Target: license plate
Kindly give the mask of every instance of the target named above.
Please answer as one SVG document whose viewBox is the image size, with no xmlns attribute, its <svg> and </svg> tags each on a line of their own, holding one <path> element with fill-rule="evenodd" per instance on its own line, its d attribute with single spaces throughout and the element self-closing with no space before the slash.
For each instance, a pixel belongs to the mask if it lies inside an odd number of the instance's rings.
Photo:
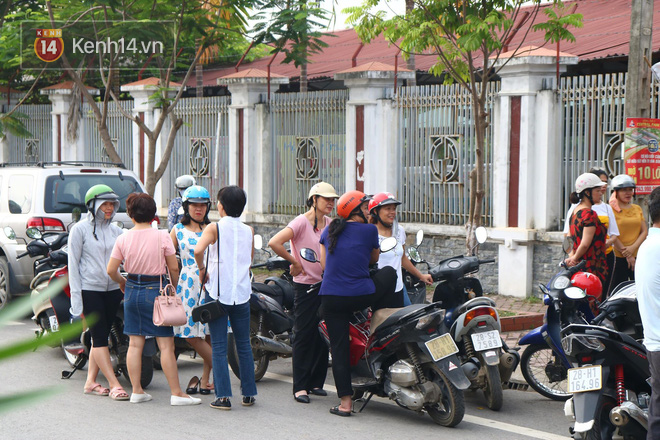
<svg viewBox="0 0 660 440">
<path fill-rule="evenodd" d="M 602 367 L 599 365 L 595 366 L 592 366 L 568 369 L 568 393 L 576 393 L 599 390 L 602 388 Z"/>
<path fill-rule="evenodd" d="M 445 334 L 424 343 L 432 356 L 434 361 L 437 361 L 456 353 L 459 351 L 450 334 Z"/>
<path fill-rule="evenodd" d="M 483 351 L 491 349 L 496 348 L 502 347 L 502 343 L 500 335 L 497 330 L 495 330 L 470 334 L 475 351 Z"/>
<path fill-rule="evenodd" d="M 57 332 L 59 329 L 59 324 L 56 316 L 52 315 L 54 316 L 49 316 L 50 326 L 52 332 Z"/>
</svg>

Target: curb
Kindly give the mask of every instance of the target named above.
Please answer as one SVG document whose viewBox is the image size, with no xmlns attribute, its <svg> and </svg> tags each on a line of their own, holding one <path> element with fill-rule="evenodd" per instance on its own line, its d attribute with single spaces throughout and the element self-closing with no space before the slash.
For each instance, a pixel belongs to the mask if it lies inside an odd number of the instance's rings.
<svg viewBox="0 0 660 440">
<path fill-rule="evenodd" d="M 540 326 L 543 324 L 544 314 L 538 313 L 527 313 L 525 314 L 521 314 L 514 316 L 500 318 L 501 328 L 501 332 L 508 332 L 526 330 L 530 330 Z"/>
</svg>

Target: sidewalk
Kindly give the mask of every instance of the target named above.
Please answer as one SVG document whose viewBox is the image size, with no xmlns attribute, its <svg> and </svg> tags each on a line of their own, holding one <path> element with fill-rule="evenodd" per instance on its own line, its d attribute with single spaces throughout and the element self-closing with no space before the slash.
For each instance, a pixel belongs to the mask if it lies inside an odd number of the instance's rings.
<svg viewBox="0 0 660 440">
<path fill-rule="evenodd" d="M 535 299 L 529 298 L 525 299 L 516 297 L 500 295 L 486 295 L 495 301 L 498 312 L 502 315 L 508 314 L 505 312 L 515 312 L 515 316 L 501 316 L 502 330 L 502 335 L 507 344 L 512 348 L 516 346 L 519 339 L 530 330 L 542 325 L 546 307 L 543 303 L 541 299 Z"/>
</svg>

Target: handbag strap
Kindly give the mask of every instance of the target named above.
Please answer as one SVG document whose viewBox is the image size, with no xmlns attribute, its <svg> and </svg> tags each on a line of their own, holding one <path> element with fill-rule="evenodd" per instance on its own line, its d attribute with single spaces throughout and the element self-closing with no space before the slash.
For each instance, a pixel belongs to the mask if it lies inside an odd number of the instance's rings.
<svg viewBox="0 0 660 440">
<path fill-rule="evenodd" d="M 217 233 L 216 243 L 217 251 L 217 258 L 218 262 L 217 263 L 218 267 L 217 282 L 218 302 L 219 300 L 219 292 L 220 288 L 219 275 L 219 238 L 219 225 L 220 224 L 216 223 Z M 200 293 L 197 300 L 197 305 L 199 305 L 204 286 L 204 282 L 200 278 Z M 211 252 L 207 251 L 206 260 L 206 268 L 207 274 L 209 269 L 209 256 Z"/>
<path fill-rule="evenodd" d="M 197 300 L 197 304 L 195 305 L 199 305 L 204 291 L 204 280 L 200 278 L 200 287 L 199 294 Z M 206 265 L 205 263 L 206 270 L 205 268 L 207 274 L 208 273 L 209 261 L 210 252 L 208 250 L 206 253 Z"/>
<path fill-rule="evenodd" d="M 164 257 L 164 253 L 162 249 L 162 239 L 160 231 L 158 231 L 158 250 L 159 258 L 160 260 L 162 255 L 162 265 L 164 265 L 169 279 L 169 281 L 168 285 L 171 285 L 171 275 L 169 269 L 167 265 Z M 167 295 L 167 293 L 163 293 L 162 278 L 162 274 L 159 274 L 160 292 L 161 295 Z M 162 271 L 162 266 L 161 269 Z"/>
</svg>

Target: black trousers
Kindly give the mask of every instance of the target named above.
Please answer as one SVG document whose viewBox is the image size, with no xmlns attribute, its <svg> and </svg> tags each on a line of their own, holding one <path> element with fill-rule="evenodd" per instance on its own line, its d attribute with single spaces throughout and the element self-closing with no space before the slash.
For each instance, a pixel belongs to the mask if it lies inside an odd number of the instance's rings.
<svg viewBox="0 0 660 440">
<path fill-rule="evenodd" d="M 361 310 L 371 306 L 374 311 L 383 308 L 399 308 L 403 306 L 402 295 L 395 295 L 395 291 L 397 277 L 394 268 L 388 266 L 381 269 L 372 276 L 377 291 L 371 295 L 348 296 L 322 295 L 322 313 L 326 323 L 331 345 L 331 352 L 333 357 L 332 368 L 336 388 L 339 397 L 349 396 L 353 394 L 351 383 L 350 360 L 350 342 L 349 337 L 350 319 L 353 312 Z"/>
<path fill-rule="evenodd" d="M 634 271 L 629 268 L 626 258 L 622 258 L 616 257 L 615 259 L 614 268 L 611 281 L 611 291 L 615 289 L 620 283 L 631 280 L 634 280 Z"/>
<path fill-rule="evenodd" d="M 106 292 L 96 291 L 82 290 L 83 310 L 83 314 L 88 318 L 93 315 L 96 319 L 95 324 L 91 326 L 90 330 L 93 347 L 108 347 L 108 339 L 111 327 L 123 298 L 123 293 L 118 289 Z"/>
<path fill-rule="evenodd" d="M 311 390 L 317 388 L 323 388 L 327 374 L 328 364 L 328 348 L 325 342 L 321 337 L 318 328 L 321 299 L 317 291 L 310 293 L 308 291 L 311 285 L 294 283 L 295 290 L 294 305 L 294 334 L 292 347 L 293 383 L 293 393 L 304 390 Z"/>
<path fill-rule="evenodd" d="M 647 440 L 655 440 L 660 439 L 660 351 L 647 351 L 651 376 L 651 380 L 652 392 L 649 412 Z"/>
<path fill-rule="evenodd" d="M 610 296 L 611 292 L 615 287 L 612 282 L 615 260 L 615 255 L 613 251 L 606 254 L 606 260 L 608 271 L 603 288 L 603 294 L 602 298 L 603 300 Z"/>
</svg>

